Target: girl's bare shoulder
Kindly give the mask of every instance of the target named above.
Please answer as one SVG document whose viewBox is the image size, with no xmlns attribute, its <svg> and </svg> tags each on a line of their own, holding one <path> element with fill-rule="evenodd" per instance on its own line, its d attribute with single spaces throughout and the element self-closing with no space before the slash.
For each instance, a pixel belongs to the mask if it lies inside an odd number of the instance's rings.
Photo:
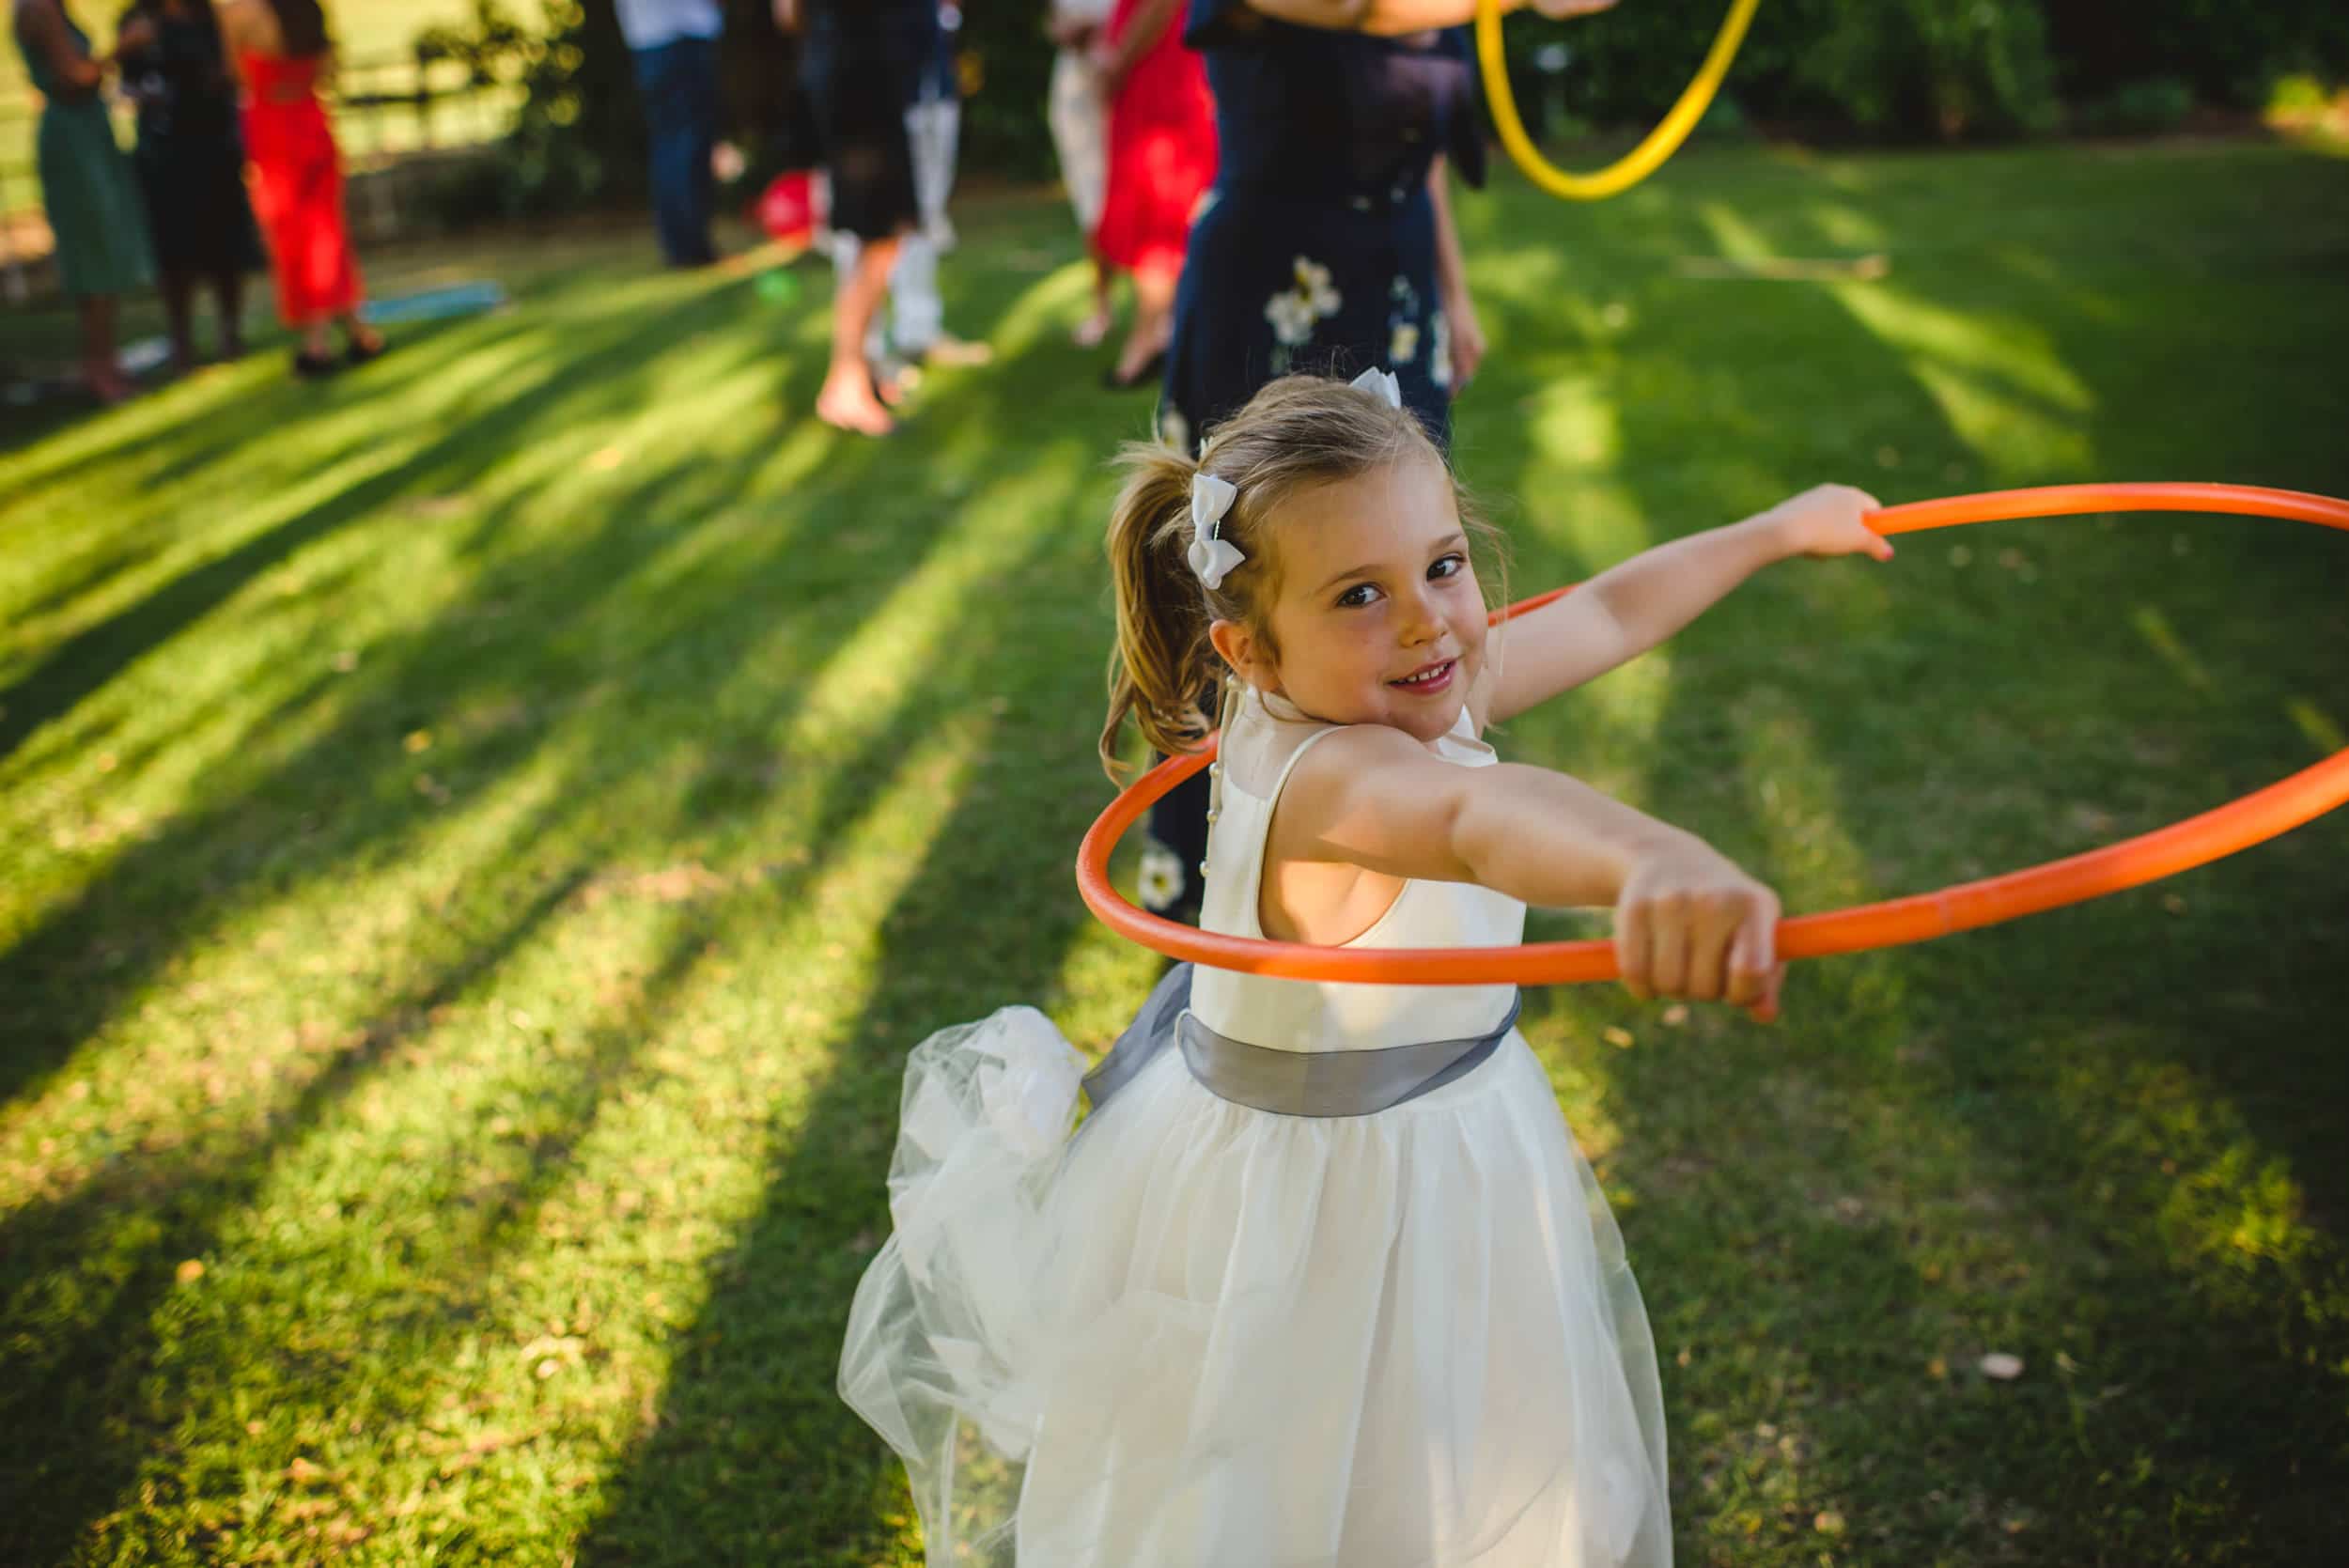
<svg viewBox="0 0 2349 1568">
<path fill-rule="evenodd" d="M 1480 770 L 1459 768 L 1403 731 L 1373 723 L 1331 731 L 1299 760 L 1274 810 L 1271 852 L 1284 859 L 1348 863 L 1392 876 L 1457 879 L 1460 874 L 1451 829 Z"/>
</svg>

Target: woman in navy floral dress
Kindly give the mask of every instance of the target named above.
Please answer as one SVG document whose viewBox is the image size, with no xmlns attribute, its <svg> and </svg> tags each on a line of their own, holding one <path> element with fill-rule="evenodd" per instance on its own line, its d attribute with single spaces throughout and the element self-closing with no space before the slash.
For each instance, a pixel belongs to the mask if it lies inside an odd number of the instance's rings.
<svg viewBox="0 0 2349 1568">
<path fill-rule="evenodd" d="M 1295 371 L 1351 375 L 1377 365 L 1396 375 L 1404 400 L 1441 446 L 1449 446 L 1451 400 L 1473 374 L 1486 344 L 1468 289 L 1447 196 L 1450 169 L 1481 185 L 1485 165 L 1476 71 L 1467 28 L 1474 0 L 1191 0 L 1185 42 L 1204 54 L 1216 101 L 1221 167 L 1189 240 L 1159 414 L 1160 436 L 1173 445 L 1194 446 L 1268 380 Z M 1154 808 L 1141 889 L 1149 908 L 1175 918 L 1195 919 L 1206 839 L 1206 779 L 1200 773 Z M 1614 0 L 1532 0 L 1544 14 L 1561 16 L 1603 9 Z"/>
<path fill-rule="evenodd" d="M 1192 444 L 1268 380 L 1295 370 L 1349 375 L 1377 365 L 1397 375 L 1406 402 L 1441 443 L 1448 436 L 1450 398 L 1483 346 L 1452 236 L 1445 189 L 1447 164 L 1480 184 L 1485 166 L 1473 67 L 1465 28 L 1380 38 L 1280 20 L 1280 14 L 1313 15 L 1313 8 L 1273 0 L 1192 0 L 1186 41 L 1206 55 L 1223 156 L 1217 182 L 1190 239 L 1161 411 L 1161 433 L 1177 444 Z"/>
</svg>

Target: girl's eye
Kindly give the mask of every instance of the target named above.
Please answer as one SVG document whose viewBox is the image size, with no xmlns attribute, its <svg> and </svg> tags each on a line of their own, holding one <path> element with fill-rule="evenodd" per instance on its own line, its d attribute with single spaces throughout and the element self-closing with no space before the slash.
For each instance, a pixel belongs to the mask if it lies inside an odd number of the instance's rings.
<svg viewBox="0 0 2349 1568">
<path fill-rule="evenodd" d="M 1440 580 L 1456 576 L 1466 568 L 1465 557 L 1457 554 L 1451 554 L 1440 558 L 1430 567 L 1428 575 L 1431 580 Z"/>
<path fill-rule="evenodd" d="M 1354 585 L 1342 594 L 1335 603 L 1340 607 L 1363 607 L 1373 602 L 1377 590 L 1374 584 L 1366 582 Z"/>
</svg>

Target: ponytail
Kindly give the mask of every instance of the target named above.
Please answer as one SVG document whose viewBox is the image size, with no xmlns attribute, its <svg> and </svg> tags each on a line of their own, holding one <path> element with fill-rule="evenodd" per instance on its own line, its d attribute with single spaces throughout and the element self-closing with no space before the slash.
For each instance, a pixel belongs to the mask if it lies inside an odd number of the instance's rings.
<svg viewBox="0 0 2349 1568">
<path fill-rule="evenodd" d="M 1151 748 L 1168 753 L 1196 751 L 1214 727 L 1209 709 L 1217 680 L 1206 593 L 1185 558 L 1190 483 L 1200 466 L 1187 455 L 1163 445 L 1130 443 L 1119 456 L 1129 475 L 1113 506 L 1107 541 L 1114 585 L 1117 632 L 1109 671 L 1110 706 L 1097 747 L 1106 771 L 1115 783 L 1128 768 L 1117 754 L 1124 726 L 1130 716 Z"/>
</svg>

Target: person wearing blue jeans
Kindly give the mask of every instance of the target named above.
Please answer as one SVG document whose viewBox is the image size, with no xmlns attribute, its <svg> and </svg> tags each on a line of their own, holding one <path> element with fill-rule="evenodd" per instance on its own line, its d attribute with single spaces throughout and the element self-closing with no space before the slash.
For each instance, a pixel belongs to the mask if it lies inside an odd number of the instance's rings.
<svg viewBox="0 0 2349 1568">
<path fill-rule="evenodd" d="M 657 227 L 664 255 L 672 266 L 702 266 L 717 259 L 709 230 L 715 194 L 711 161 L 718 117 L 717 41 L 723 24 L 719 0 L 616 0 L 618 21 L 631 52 L 650 132 L 650 176 Z"/>
</svg>

